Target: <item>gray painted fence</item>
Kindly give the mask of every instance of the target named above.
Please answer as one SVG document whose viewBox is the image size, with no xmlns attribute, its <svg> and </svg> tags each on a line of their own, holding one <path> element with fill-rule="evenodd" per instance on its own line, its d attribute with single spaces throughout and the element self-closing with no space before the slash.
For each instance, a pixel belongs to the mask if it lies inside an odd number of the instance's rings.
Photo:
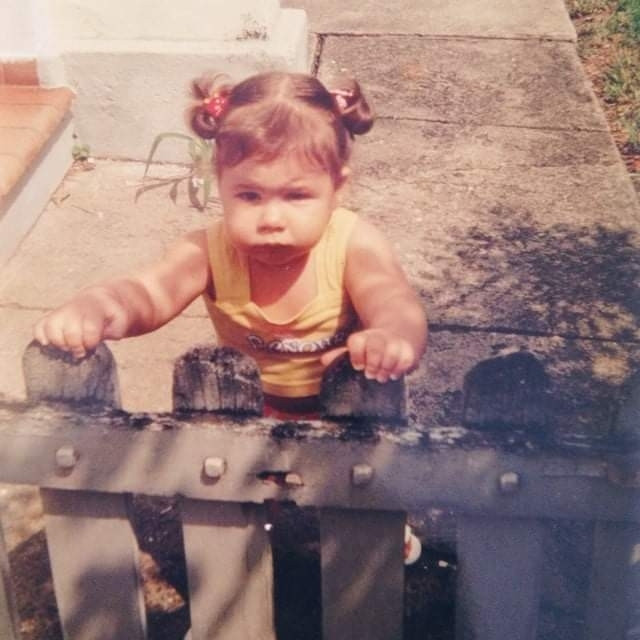
<svg viewBox="0 0 640 640">
<path fill-rule="evenodd" d="M 31 345 L 25 353 L 24 366 L 30 404 L 0 406 L 0 482 L 40 486 L 55 592 L 65 637 L 72 640 L 143 639 L 147 635 L 137 562 L 138 550 L 130 522 L 130 494 L 181 496 L 182 524 L 190 595 L 191 639 L 274 639 L 273 568 L 266 523 L 265 500 L 288 501 L 318 508 L 320 524 L 323 637 L 334 639 L 396 640 L 402 637 L 404 578 L 402 552 L 405 514 L 443 505 L 457 512 L 457 640 L 534 640 L 539 637 L 539 613 L 544 594 L 545 538 L 556 521 L 593 521 L 595 530 L 583 637 L 590 640 L 631 639 L 634 576 L 640 557 L 640 469 L 637 443 L 629 435 L 574 443 L 560 442 L 526 425 L 538 415 L 517 384 L 509 397 L 482 392 L 486 376 L 476 384 L 471 375 L 464 404 L 470 427 L 421 431 L 406 422 L 403 384 L 376 385 L 339 362 L 327 373 L 323 394 L 326 419 L 296 423 L 260 418 L 262 396 L 255 367 L 244 356 L 225 350 L 199 347 L 175 365 L 173 414 L 129 414 L 118 409 L 118 383 L 113 359 L 104 345 L 80 363 L 56 352 Z M 0 638 L 18 638 L 6 554 L 0 537 Z M 485 428 L 496 421 L 496 405 L 500 405 L 499 429 Z"/>
</svg>

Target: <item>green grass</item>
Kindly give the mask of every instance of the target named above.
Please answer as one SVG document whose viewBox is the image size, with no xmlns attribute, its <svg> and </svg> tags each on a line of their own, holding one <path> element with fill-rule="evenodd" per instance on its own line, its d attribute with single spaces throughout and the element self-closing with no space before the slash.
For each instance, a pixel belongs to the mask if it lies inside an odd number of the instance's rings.
<svg viewBox="0 0 640 640">
<path fill-rule="evenodd" d="M 571 17 L 575 20 L 578 33 L 578 52 L 582 59 L 588 59 L 593 55 L 596 62 L 600 58 L 606 65 L 599 74 L 601 97 L 605 102 L 613 107 L 619 130 L 624 131 L 627 137 L 624 149 L 631 153 L 640 153 L 640 0 L 566 0 L 566 5 Z"/>
<path fill-rule="evenodd" d="M 632 153 L 640 153 L 640 106 L 637 107 L 628 111 L 623 117 L 623 125 L 628 138 L 628 144 L 627 142 L 628 151 Z"/>
<path fill-rule="evenodd" d="M 577 18 L 590 15 L 601 11 L 607 8 L 611 4 L 611 0 L 566 0 L 567 9 L 571 18 Z"/>
<path fill-rule="evenodd" d="M 604 97 L 608 102 L 619 103 L 640 104 L 640 55 L 637 51 L 625 50 L 619 52 L 616 59 L 605 74 Z"/>
<path fill-rule="evenodd" d="M 619 0 L 619 12 L 624 16 L 624 22 L 626 31 L 629 38 L 632 42 L 640 44 L 640 0 Z"/>
</svg>

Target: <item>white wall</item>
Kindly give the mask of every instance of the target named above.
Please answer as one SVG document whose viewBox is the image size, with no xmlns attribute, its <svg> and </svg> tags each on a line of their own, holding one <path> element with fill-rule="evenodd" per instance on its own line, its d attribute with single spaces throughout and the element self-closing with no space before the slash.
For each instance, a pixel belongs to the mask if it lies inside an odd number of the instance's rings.
<svg viewBox="0 0 640 640">
<path fill-rule="evenodd" d="M 273 68 L 303 70 L 307 67 L 308 32 L 305 12 L 297 9 L 282 9 L 278 0 L 0 0 L 0 60 L 36 57 L 41 80 L 44 85 L 68 84 L 78 93 L 74 106 L 74 119 L 79 140 L 89 145 L 94 155 L 120 158 L 145 159 L 154 137 L 163 131 L 184 131 L 183 113 L 187 104 L 189 81 L 204 72 L 225 72 L 238 79 L 259 71 Z M 160 160 L 187 160 L 185 153 L 167 144 L 162 146 Z"/>
<path fill-rule="evenodd" d="M 33 18 L 33 5 L 35 0 L 1 0 L 0 5 L 0 53 L 4 57 L 10 55 L 16 57 L 34 57 L 37 40 Z"/>
<path fill-rule="evenodd" d="M 0 52 L 3 56 L 28 57 L 44 49 L 49 51 L 55 40 L 62 43 L 78 40 L 116 40 L 225 41 L 255 37 L 266 39 L 271 36 L 282 11 L 277 0 L 158 0 L 23 0 L 1 0 L 0 5 Z"/>
<path fill-rule="evenodd" d="M 270 36 L 281 11 L 278 0 L 165 0 L 111 0 L 107 1 L 85 0 L 50 0 L 55 28 L 60 38 L 67 41 L 92 39 L 115 40 L 223 41 L 241 38 L 247 34 L 259 34 L 265 38 Z"/>
<path fill-rule="evenodd" d="M 27 59 L 31 60 L 36 59 L 38 63 L 38 72 L 43 85 L 64 85 L 66 81 L 58 44 L 53 28 L 53 23 L 50 12 L 50 3 L 46 0 L 0 0 L 0 61 L 11 61 Z"/>
</svg>

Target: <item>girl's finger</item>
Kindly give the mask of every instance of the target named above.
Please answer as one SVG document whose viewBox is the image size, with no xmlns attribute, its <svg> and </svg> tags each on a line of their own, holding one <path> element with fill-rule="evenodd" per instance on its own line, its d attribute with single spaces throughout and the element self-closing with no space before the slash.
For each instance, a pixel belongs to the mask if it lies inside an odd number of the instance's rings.
<svg viewBox="0 0 640 640">
<path fill-rule="evenodd" d="M 94 321 L 96 319 L 84 317 L 82 323 L 82 343 L 85 349 L 88 351 L 92 350 L 99 344 L 103 337 L 103 327 Z"/>
<path fill-rule="evenodd" d="M 49 340 L 44 329 L 45 318 L 40 319 L 34 327 L 33 334 L 34 332 L 34 337 L 41 345 L 46 346 L 49 344 Z"/>
<path fill-rule="evenodd" d="M 390 372 L 390 379 L 397 380 L 403 375 L 409 371 L 414 364 L 415 358 L 415 354 L 413 348 L 406 342 L 402 345 L 396 365 Z"/>
<path fill-rule="evenodd" d="M 363 335 L 366 336 L 364 371 L 365 375 L 368 379 L 376 379 L 382 365 L 387 347 L 388 343 L 386 336 L 377 332 L 371 332 Z"/>
<path fill-rule="evenodd" d="M 68 320 L 63 329 L 64 343 L 67 349 L 72 352 L 75 356 L 80 357 L 85 354 L 85 348 L 83 340 L 82 323 L 82 319 Z"/>
<path fill-rule="evenodd" d="M 347 347 L 337 347 L 339 348 L 332 349 L 326 352 L 321 356 L 320 360 L 323 367 L 327 367 L 335 360 L 342 355 L 348 351 Z"/>
<path fill-rule="evenodd" d="M 53 314 L 44 318 L 42 324 L 42 331 L 46 337 L 47 343 L 63 350 L 68 350 L 67 347 L 63 329 L 63 324 L 56 314 Z"/>
<path fill-rule="evenodd" d="M 352 367 L 358 371 L 364 371 L 366 364 L 366 348 L 367 340 L 365 332 L 357 332 L 350 336 L 347 341 L 347 347 Z"/>
<path fill-rule="evenodd" d="M 376 380 L 381 383 L 385 383 L 396 373 L 402 354 L 402 342 L 395 340 L 395 341 L 386 342 L 384 351 L 377 370 L 374 374 Z"/>
</svg>

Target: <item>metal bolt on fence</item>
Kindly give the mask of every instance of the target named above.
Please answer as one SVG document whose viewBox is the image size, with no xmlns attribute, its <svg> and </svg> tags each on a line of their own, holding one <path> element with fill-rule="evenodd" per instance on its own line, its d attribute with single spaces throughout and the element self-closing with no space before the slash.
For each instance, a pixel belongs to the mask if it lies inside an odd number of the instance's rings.
<svg viewBox="0 0 640 640">
<path fill-rule="evenodd" d="M 78 455 L 75 449 L 72 445 L 64 445 L 57 450 L 55 456 L 57 466 L 62 469 L 69 470 L 74 468 L 78 460 Z"/>
<path fill-rule="evenodd" d="M 513 471 L 509 471 L 501 474 L 499 478 L 499 487 L 501 492 L 507 494 L 515 493 L 520 487 L 521 480 L 519 474 Z"/>
<path fill-rule="evenodd" d="M 351 474 L 352 482 L 355 486 L 364 486 L 368 484 L 372 481 L 374 474 L 374 469 L 370 465 L 363 463 L 353 465 Z"/>
<path fill-rule="evenodd" d="M 218 479 L 225 473 L 226 469 L 226 460 L 222 458 L 218 457 L 207 457 L 203 463 L 203 471 L 205 476 L 212 479 Z"/>
</svg>

